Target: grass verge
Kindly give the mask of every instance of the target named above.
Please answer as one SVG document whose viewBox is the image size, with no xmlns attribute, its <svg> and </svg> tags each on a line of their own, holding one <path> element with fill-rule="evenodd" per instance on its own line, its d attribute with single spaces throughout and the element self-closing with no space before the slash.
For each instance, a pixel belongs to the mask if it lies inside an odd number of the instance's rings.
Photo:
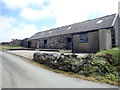
<svg viewBox="0 0 120 90">
<path fill-rule="evenodd" d="M 106 76 L 96 75 L 95 74 L 88 76 L 86 76 L 79 74 L 71 72 L 68 72 L 56 69 L 53 69 L 45 65 L 41 64 L 37 63 L 39 62 L 32 61 L 30 62 L 40 67 L 45 68 L 45 69 L 50 70 L 54 72 L 63 74 L 69 76 L 77 78 L 91 81 L 100 82 L 106 83 L 112 85 L 120 86 L 120 82 L 118 82 L 118 80 L 117 76 L 116 76 L 112 74 L 104 75 Z M 100 54 L 98 55 L 108 57 L 110 57 L 106 55 L 109 55 L 109 53 L 113 55 L 114 57 L 114 59 L 116 63 L 120 62 L 120 51 L 117 49 L 120 49 L 120 47 L 118 47 L 108 50 L 103 50 L 95 54 L 96 55 Z M 115 68 L 117 67 L 115 66 L 114 66 Z M 114 64 L 114 61 L 113 62 Z"/>
<path fill-rule="evenodd" d="M 5 50 L 10 49 L 17 49 L 24 48 L 19 46 L 17 47 L 6 46 L 0 46 L 0 49 L 7 49 Z"/>
<path fill-rule="evenodd" d="M 120 47 L 115 47 L 117 48 L 113 48 L 108 50 L 102 50 L 99 52 L 97 53 L 103 54 L 107 53 L 111 53 L 113 56 L 118 57 L 119 61 L 120 59 Z"/>
<path fill-rule="evenodd" d="M 29 61 L 29 62 L 35 65 L 43 68 L 57 73 L 64 74 L 64 75 L 76 78 L 87 80 L 91 81 L 100 82 L 106 83 L 112 85 L 120 86 L 120 82 L 116 81 L 118 80 L 111 80 L 107 78 L 111 78 L 112 77 L 114 79 L 114 76 L 113 75 L 109 75 L 109 77 L 105 76 L 107 77 L 103 76 L 91 76 L 93 75 L 86 77 L 86 76 L 71 72 L 68 72 L 56 69 L 53 69 L 45 65 L 44 65 L 32 60 Z M 104 50 L 97 53 L 97 54 L 100 53 L 98 54 L 103 54 L 110 53 L 116 57 L 119 57 L 120 53 L 118 50 L 119 46 L 118 48 L 114 48 L 109 50 Z M 119 58 L 118 60 L 120 60 Z"/>
<path fill-rule="evenodd" d="M 112 85 L 120 86 L 120 82 L 119 84 L 118 81 L 107 80 L 105 77 L 100 76 L 96 76 L 92 77 L 93 76 L 87 77 L 86 76 L 75 73 L 71 72 L 68 72 L 56 69 L 53 69 L 45 65 L 39 63 L 35 61 L 32 60 L 29 62 L 39 67 L 42 67 L 43 68 L 57 73 L 64 74 L 64 75 L 72 77 L 86 80 L 90 81 L 99 82 L 106 83 Z"/>
</svg>

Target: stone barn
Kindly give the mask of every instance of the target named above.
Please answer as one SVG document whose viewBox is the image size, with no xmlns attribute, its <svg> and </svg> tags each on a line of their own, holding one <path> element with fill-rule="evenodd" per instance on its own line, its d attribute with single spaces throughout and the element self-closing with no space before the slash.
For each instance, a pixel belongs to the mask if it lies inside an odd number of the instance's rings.
<svg viewBox="0 0 120 90">
<path fill-rule="evenodd" d="M 21 46 L 21 44 L 22 40 L 20 39 L 12 39 L 11 43 L 10 41 L 10 46 L 14 47 Z"/>
<path fill-rule="evenodd" d="M 120 32 L 117 31 L 119 31 L 118 28 L 119 17 L 118 14 L 111 14 L 113 15 L 109 15 L 98 18 L 93 19 L 77 23 L 76 23 L 69 25 L 56 28 L 51 29 L 46 31 L 36 33 L 36 34 L 32 36 L 27 40 L 29 49 L 30 48 L 45 49 L 51 49 L 68 50 L 72 50 L 73 53 L 92 53 L 97 52 L 100 50 L 105 50 L 110 49 L 113 47 L 120 46 L 120 41 L 117 40 L 119 40 L 118 33 L 120 36 Z"/>
<path fill-rule="evenodd" d="M 28 47 L 27 43 L 28 45 L 27 40 L 29 38 L 26 38 L 21 41 L 21 46 L 26 47 Z"/>
</svg>

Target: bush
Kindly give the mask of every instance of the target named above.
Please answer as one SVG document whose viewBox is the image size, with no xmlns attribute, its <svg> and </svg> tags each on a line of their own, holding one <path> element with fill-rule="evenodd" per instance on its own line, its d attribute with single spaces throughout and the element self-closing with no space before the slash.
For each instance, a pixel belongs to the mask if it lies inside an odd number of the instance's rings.
<svg viewBox="0 0 120 90">
<path fill-rule="evenodd" d="M 99 54 L 101 53 L 95 54 L 90 54 L 86 56 L 79 58 L 78 59 L 76 55 L 69 55 L 59 54 L 61 55 L 47 54 L 35 53 L 34 56 L 34 60 L 42 64 L 44 64 L 52 68 L 61 70 L 69 72 L 72 72 L 89 77 L 94 77 L 94 76 L 98 77 L 100 76 L 105 77 L 106 81 L 107 80 L 106 82 L 110 80 L 111 81 L 115 81 L 120 78 L 118 77 L 120 76 L 118 70 L 120 67 L 118 67 L 119 63 L 118 64 L 118 60 L 116 60 L 116 57 L 110 53 L 105 53 Z M 101 78 L 97 78 L 98 80 Z M 105 81 L 104 79 L 103 81 Z"/>
</svg>

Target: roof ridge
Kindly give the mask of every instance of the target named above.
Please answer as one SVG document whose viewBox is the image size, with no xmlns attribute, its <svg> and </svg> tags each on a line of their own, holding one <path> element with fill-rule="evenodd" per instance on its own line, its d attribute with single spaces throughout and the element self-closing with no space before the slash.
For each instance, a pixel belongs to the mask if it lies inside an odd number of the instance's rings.
<svg viewBox="0 0 120 90">
<path fill-rule="evenodd" d="M 118 14 L 116 12 L 115 18 L 114 18 L 112 23 L 111 26 L 114 26 L 116 20 L 118 16 Z"/>
<path fill-rule="evenodd" d="M 83 21 L 71 24 L 67 25 L 65 25 L 53 28 L 43 31 L 38 32 L 35 34 L 39 33 L 42 33 L 50 31 L 64 27 L 71 26 L 72 25 L 81 23 L 89 21 L 98 19 L 108 17 L 116 14 L 115 12 L 114 14 L 110 14 L 105 16 L 103 16 L 96 18 L 90 19 Z"/>
<path fill-rule="evenodd" d="M 87 28 L 91 29 L 101 28 L 110 27 L 111 27 L 111 26 L 113 22 L 113 21 L 117 20 L 115 18 L 115 16 L 118 14 L 116 13 L 113 14 L 104 16 L 92 19 L 89 19 L 84 21 L 71 24 L 58 27 L 53 28 L 43 31 L 38 32 L 29 38 L 31 38 L 36 37 L 37 39 L 39 35 L 40 38 L 40 34 L 45 33 L 46 35 L 49 34 L 48 36 L 52 36 L 53 35 L 47 32 L 54 31 L 54 30 L 56 31 L 52 34 L 59 35 L 54 33 L 59 33 L 62 32 L 58 30 L 62 30 L 63 33 L 63 29 L 66 29 L 70 27 L 70 26 L 74 28 L 77 27 L 79 28 L 79 30 L 77 29 L 74 31 L 77 32 L 77 30 L 80 31 L 82 27 L 82 29 L 82 30 L 86 30 L 88 29 Z M 93 25 L 89 23 L 93 23 L 94 21 L 94 25 L 97 21 L 101 20 L 104 20 L 106 24 L 105 25 L 103 24 L 98 24 L 91 26 L 90 26 L 86 28 L 83 28 L 84 26 L 87 25 Z M 105 21 L 109 19 L 110 20 L 110 24 L 108 21 Z M 77 26 L 80 25 L 79 27 Z M 72 32 L 71 30 L 70 32 Z M 65 33 L 67 33 L 66 31 Z M 109 18 L 106 18 L 107 17 Z M 88 23 L 86 24 L 85 23 Z M 108 26 L 105 26 L 106 25 Z M 84 24 L 83 26 L 84 23 L 85 25 Z"/>
<path fill-rule="evenodd" d="M 86 20 L 84 21 L 71 24 L 72 25 L 80 23 L 89 21 L 98 19 L 107 17 L 112 16 L 117 14 L 115 13 L 113 14 L 111 14 L 99 17 L 91 19 Z"/>
</svg>

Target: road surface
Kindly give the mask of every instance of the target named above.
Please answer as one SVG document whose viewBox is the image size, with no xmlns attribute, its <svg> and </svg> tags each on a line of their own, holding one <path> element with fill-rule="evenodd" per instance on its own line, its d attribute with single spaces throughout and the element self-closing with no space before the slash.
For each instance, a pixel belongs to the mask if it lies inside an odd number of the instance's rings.
<svg viewBox="0 0 120 90">
<path fill-rule="evenodd" d="M 29 62 L 27 62 L 24 58 L 17 56 L 4 52 L 0 52 L 0 57 L 2 57 L 1 61 L 0 59 L 0 65 L 2 62 L 2 83 L 2 88 L 118 88 L 115 86 L 109 85 L 104 83 L 100 83 L 88 81 L 75 78 L 66 76 L 65 75 L 56 73 L 42 68 L 38 67 L 34 65 Z M 0 74 L 1 76 L 1 71 Z"/>
<path fill-rule="evenodd" d="M 52 53 L 56 54 L 54 53 L 59 54 L 61 53 L 57 52 L 53 52 L 49 51 L 44 51 L 30 50 L 7 50 L 7 52 L 12 53 L 17 55 L 22 56 L 29 59 L 33 59 L 33 54 L 37 52 L 42 53 L 52 54 Z M 88 54 L 78 53 L 80 54 L 76 53 L 74 54 L 79 56 L 77 57 L 81 57 L 86 55 Z M 73 53 L 65 53 L 63 54 L 71 55 Z"/>
</svg>

